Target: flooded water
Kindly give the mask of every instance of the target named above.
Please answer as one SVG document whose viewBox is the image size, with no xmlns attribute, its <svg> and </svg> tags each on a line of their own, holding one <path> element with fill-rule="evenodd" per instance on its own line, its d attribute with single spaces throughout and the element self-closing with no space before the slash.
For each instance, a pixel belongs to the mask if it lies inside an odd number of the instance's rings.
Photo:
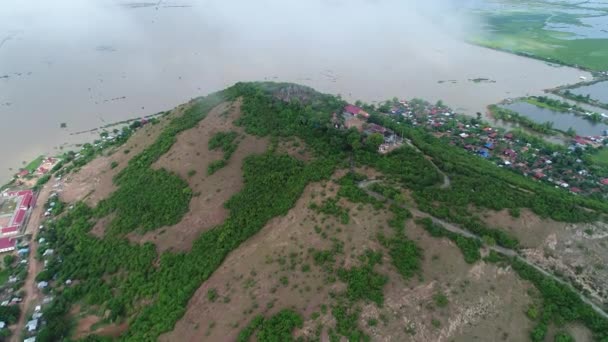
<svg viewBox="0 0 608 342">
<path fill-rule="evenodd" d="M 0 14 L 0 118 L 2 125 L 0 181 L 8 178 L 12 171 L 41 153 L 57 153 L 61 144 L 92 139 L 91 135 L 72 136 L 68 133 L 94 128 L 108 123 L 169 109 L 194 97 L 224 88 L 238 81 L 265 80 L 297 82 L 352 100 L 378 101 L 396 96 L 405 98 L 420 97 L 433 101 L 441 100 L 464 113 L 484 112 L 487 105 L 509 97 L 542 94 L 543 89 L 576 82 L 580 76 L 591 77 L 587 73 L 466 44 L 459 37 L 466 19 L 460 18 L 457 25 L 448 21 L 456 19 L 453 11 L 435 18 L 431 13 L 407 18 L 411 10 L 396 0 L 376 1 L 352 0 L 346 5 L 342 0 L 301 2 L 285 4 L 276 0 L 266 0 L 266 6 L 248 2 L 214 1 L 127 3 L 110 0 L 69 1 L 58 0 L 41 7 L 42 2 L 4 0 Z M 484 77 L 492 82 L 478 83 L 470 80 Z M 61 130 L 60 123 L 67 123 L 67 128 Z"/>
<path fill-rule="evenodd" d="M 576 88 L 569 90 L 573 93 L 577 95 L 590 95 L 590 98 L 597 100 L 603 103 L 608 104 L 608 81 L 603 81 L 587 86 Z"/>
<path fill-rule="evenodd" d="M 545 29 L 569 33 L 574 34 L 570 37 L 564 37 L 567 39 L 579 39 L 583 38 L 596 39 L 608 39 L 608 15 L 600 15 L 602 16 L 597 16 L 585 18 L 581 18 L 582 25 L 578 25 L 561 23 L 549 23 L 545 25 Z"/>
<path fill-rule="evenodd" d="M 565 131 L 571 127 L 576 131 L 578 135 L 589 136 L 601 135 L 603 130 L 608 129 L 608 126 L 600 123 L 596 124 L 581 117 L 566 113 L 562 113 L 543 108 L 541 108 L 525 102 L 517 102 L 505 105 L 503 107 L 517 112 L 528 117 L 533 120 L 539 123 L 543 123 L 548 121 L 553 122 L 553 127 Z"/>
</svg>

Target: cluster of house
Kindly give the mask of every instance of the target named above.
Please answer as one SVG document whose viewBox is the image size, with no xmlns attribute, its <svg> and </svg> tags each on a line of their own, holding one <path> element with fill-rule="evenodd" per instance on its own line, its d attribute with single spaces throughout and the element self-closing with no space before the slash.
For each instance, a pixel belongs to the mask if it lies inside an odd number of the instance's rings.
<svg viewBox="0 0 608 342">
<path fill-rule="evenodd" d="M 15 175 L 17 179 L 24 179 L 30 175 L 37 176 L 42 176 L 46 174 L 52 170 L 52 168 L 60 162 L 60 159 L 52 157 L 47 157 L 41 161 L 41 164 L 34 170 L 31 173 L 30 170 L 23 169 Z"/>
<path fill-rule="evenodd" d="M 553 184 L 558 187 L 564 188 L 574 193 L 608 192 L 608 178 L 603 179 L 595 175 L 587 169 L 585 163 L 577 153 L 577 149 L 596 148 L 603 146 L 608 142 L 608 136 L 575 136 L 565 152 L 551 152 L 515 138 L 512 133 L 493 127 L 467 116 L 455 115 L 448 107 L 435 105 L 420 101 L 413 103 L 405 101 L 394 102 L 390 110 L 390 114 L 401 116 L 409 121 L 415 126 L 424 126 L 436 136 L 449 138 L 450 144 L 458 146 L 481 157 L 495 161 L 499 166 L 513 169 L 527 176 Z"/>
<path fill-rule="evenodd" d="M 367 135 L 376 134 L 381 134 L 384 138 L 384 142 L 379 147 L 379 152 L 385 154 L 397 148 L 403 144 L 403 139 L 390 129 L 377 124 L 368 122 L 370 115 L 363 109 L 357 106 L 349 104 L 350 105 L 345 106 L 341 115 L 333 114 L 333 120 L 335 128 L 340 128 L 349 129 L 353 128 Z"/>
</svg>

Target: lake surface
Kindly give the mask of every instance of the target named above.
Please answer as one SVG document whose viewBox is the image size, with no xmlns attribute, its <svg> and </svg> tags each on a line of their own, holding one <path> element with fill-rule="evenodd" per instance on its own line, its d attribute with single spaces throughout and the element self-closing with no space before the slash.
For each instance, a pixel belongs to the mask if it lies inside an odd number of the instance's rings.
<svg viewBox="0 0 608 342">
<path fill-rule="evenodd" d="M 603 103 L 608 104 L 608 81 L 604 81 L 600 82 L 590 85 L 576 88 L 569 90 L 574 94 L 587 96 L 585 95 L 589 94 L 592 99 L 596 99 Z"/>
<path fill-rule="evenodd" d="M 18 167 L 42 153 L 58 153 L 60 145 L 90 140 L 92 135 L 73 136 L 68 133 L 90 129 L 112 122 L 166 110 L 193 98 L 228 86 L 238 81 L 271 80 L 303 83 L 324 92 L 339 94 L 349 100 L 379 101 L 397 96 L 403 98 L 421 97 L 433 101 L 441 100 L 463 113 L 485 112 L 485 107 L 509 97 L 541 95 L 543 89 L 577 82 L 580 76 L 591 78 L 589 74 L 572 68 L 550 66 L 542 62 L 466 44 L 461 38 L 468 28 L 462 25 L 470 21 L 450 8 L 441 13 L 432 8 L 421 14 L 406 2 L 394 0 L 377 1 L 353 0 L 290 2 L 266 0 L 263 7 L 258 3 L 238 1 L 167 1 L 130 3 L 108 0 L 34 2 L 17 0 L 4 0 L 0 14 L 0 120 L 3 130 L 0 146 L 0 182 L 8 178 Z M 484 77 L 495 82 L 477 83 L 469 80 Z M 64 121 L 67 129 L 59 128 Z"/>
<path fill-rule="evenodd" d="M 524 102 L 516 102 L 502 106 L 506 108 L 517 112 L 528 117 L 533 120 L 539 123 L 543 123 L 548 121 L 553 122 L 553 127 L 565 131 L 571 127 L 576 131 L 578 135 L 587 136 L 591 136 L 601 135 L 603 130 L 608 129 L 607 125 L 600 123 L 595 124 L 581 117 L 566 113 L 562 113 L 543 108 Z"/>
</svg>

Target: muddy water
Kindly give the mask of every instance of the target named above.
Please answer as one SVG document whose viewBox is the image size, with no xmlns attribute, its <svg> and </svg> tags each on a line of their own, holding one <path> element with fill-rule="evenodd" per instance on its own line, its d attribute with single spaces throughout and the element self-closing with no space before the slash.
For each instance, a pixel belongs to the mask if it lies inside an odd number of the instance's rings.
<svg viewBox="0 0 608 342">
<path fill-rule="evenodd" d="M 545 108 L 541 108 L 525 102 L 517 102 L 510 104 L 502 106 L 504 107 L 517 112 L 528 117 L 538 123 L 553 122 L 553 127 L 566 132 L 571 127 L 576 131 L 578 135 L 589 136 L 596 136 L 601 135 L 604 130 L 608 129 L 608 126 L 602 123 L 594 123 L 579 116 L 577 116 L 567 113 L 556 112 Z"/>
<path fill-rule="evenodd" d="M 572 89 L 571 92 L 577 95 L 590 95 L 590 98 L 600 101 L 600 102 L 608 104 L 608 81 L 599 82 L 591 85 Z"/>
<path fill-rule="evenodd" d="M 82 2 L 57 1 L 45 8 L 19 0 L 5 0 L 0 11 L 0 117 L 2 131 L 0 150 L 0 180 L 7 179 L 14 168 L 42 153 L 58 152 L 61 144 L 91 139 L 91 135 L 72 136 L 68 133 L 92 128 L 111 122 L 169 109 L 192 98 L 227 86 L 242 80 L 277 80 L 301 83 L 354 100 L 376 101 L 394 97 L 420 97 L 435 101 L 439 99 L 465 113 L 485 112 L 485 106 L 508 97 L 541 94 L 543 89 L 578 81 L 579 76 L 591 76 L 575 69 L 550 66 L 541 62 L 466 44 L 459 38 L 438 28 L 439 20 L 400 17 L 410 10 L 393 14 L 390 7 L 379 7 L 382 14 L 374 17 L 371 2 L 361 1 L 349 7 L 311 7 L 305 2 L 251 14 L 261 7 L 244 2 L 237 5 L 227 2 L 169 2 L 126 4 L 112 0 L 94 0 Z M 314 11 L 317 22 L 311 23 L 306 11 Z M 485 78 L 492 82 L 474 83 L 470 79 Z M 350 18 L 346 23 L 335 19 L 341 16 Z M 66 129 L 59 128 L 62 121 L 68 125 Z M 365 20 L 366 25 L 351 24 Z"/>
</svg>

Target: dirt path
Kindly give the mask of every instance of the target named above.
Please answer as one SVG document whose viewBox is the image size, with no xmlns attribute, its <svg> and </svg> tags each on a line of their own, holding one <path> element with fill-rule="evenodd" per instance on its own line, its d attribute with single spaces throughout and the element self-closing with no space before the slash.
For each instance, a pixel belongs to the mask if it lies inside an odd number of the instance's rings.
<svg viewBox="0 0 608 342">
<path fill-rule="evenodd" d="M 44 209 L 44 204 L 47 201 L 52 189 L 52 185 L 54 182 L 54 177 L 43 187 L 38 197 L 26 228 L 26 232 L 33 232 L 30 244 L 30 251 L 28 257 L 28 271 L 23 288 L 24 294 L 23 300 L 21 304 L 21 313 L 17 324 L 16 329 L 12 335 L 10 340 L 15 342 L 19 341 L 20 332 L 23 330 L 28 310 L 32 304 L 38 299 L 39 292 L 36 286 L 35 277 L 42 268 L 42 264 L 35 257 L 37 253 L 38 244 L 37 239 L 38 228 L 43 217 Z"/>
<path fill-rule="evenodd" d="M 474 234 L 457 226 L 414 208 L 399 204 L 392 200 L 380 194 L 367 189 L 368 186 L 379 181 L 375 180 L 367 180 L 359 183 L 358 186 L 371 196 L 377 199 L 386 201 L 389 203 L 397 205 L 407 209 L 416 217 L 430 218 L 433 222 L 442 226 L 449 231 L 469 238 L 473 238 L 482 241 L 481 237 Z M 573 287 L 569 282 L 565 281 L 551 273 L 545 270 L 538 265 L 527 259 L 514 250 L 498 246 L 485 246 L 489 249 L 506 256 L 516 258 L 520 261 L 523 262 L 532 267 L 544 275 L 551 278 L 559 283 L 568 287 L 577 294 L 582 301 L 589 305 L 599 314 L 608 320 L 608 314 L 591 300 L 586 297 Z"/>
</svg>

